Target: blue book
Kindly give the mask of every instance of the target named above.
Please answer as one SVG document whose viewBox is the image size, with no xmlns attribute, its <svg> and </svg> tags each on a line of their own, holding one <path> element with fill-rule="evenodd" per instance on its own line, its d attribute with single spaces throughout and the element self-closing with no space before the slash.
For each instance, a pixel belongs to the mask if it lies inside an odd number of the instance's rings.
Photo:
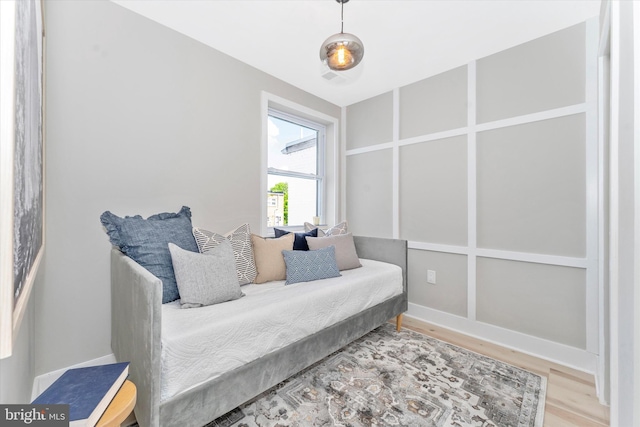
<svg viewBox="0 0 640 427">
<path fill-rule="evenodd" d="M 32 404 L 70 404 L 69 411 L 70 427 L 90 426 L 94 427 L 128 376 L 129 362 L 119 363 L 71 369 L 68 370 L 32 402 Z"/>
</svg>

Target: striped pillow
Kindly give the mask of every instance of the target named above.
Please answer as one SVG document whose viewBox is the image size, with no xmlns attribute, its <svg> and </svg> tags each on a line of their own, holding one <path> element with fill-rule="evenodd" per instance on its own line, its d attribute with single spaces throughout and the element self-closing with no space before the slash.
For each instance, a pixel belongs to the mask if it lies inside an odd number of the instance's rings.
<svg viewBox="0 0 640 427">
<path fill-rule="evenodd" d="M 237 228 L 223 235 L 199 228 L 193 228 L 192 232 L 197 244 L 200 253 L 204 254 L 216 247 L 223 241 L 228 240 L 231 244 L 233 250 L 239 284 L 243 285 L 251 283 L 256 279 L 257 272 L 251 241 L 251 234 L 249 224 L 243 224 Z"/>
</svg>

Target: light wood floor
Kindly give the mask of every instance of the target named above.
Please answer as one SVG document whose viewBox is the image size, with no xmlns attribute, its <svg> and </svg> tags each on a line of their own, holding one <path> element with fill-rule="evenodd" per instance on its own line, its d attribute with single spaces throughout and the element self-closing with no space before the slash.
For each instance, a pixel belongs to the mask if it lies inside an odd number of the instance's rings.
<svg viewBox="0 0 640 427">
<path fill-rule="evenodd" d="M 404 316 L 402 324 L 407 328 L 430 336 L 530 371 L 548 378 L 544 418 L 544 427 L 563 427 L 567 426 L 586 427 L 596 427 L 609 426 L 609 408 L 600 404 L 596 395 L 595 383 L 592 375 L 551 362 L 528 355 L 436 326 Z"/>
</svg>

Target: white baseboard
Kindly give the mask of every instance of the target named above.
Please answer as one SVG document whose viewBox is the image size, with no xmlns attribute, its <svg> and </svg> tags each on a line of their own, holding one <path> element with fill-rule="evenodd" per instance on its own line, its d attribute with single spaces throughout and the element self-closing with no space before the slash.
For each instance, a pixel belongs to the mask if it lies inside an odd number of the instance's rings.
<svg viewBox="0 0 640 427">
<path fill-rule="evenodd" d="M 111 354 L 101 357 L 61 369 L 44 374 L 41 375 L 35 378 L 33 383 L 31 400 L 33 400 L 47 388 L 65 372 L 69 369 L 115 363 L 117 362 L 115 355 Z"/>
<path fill-rule="evenodd" d="M 543 359 L 595 375 L 597 371 L 597 355 L 584 350 L 492 325 L 476 321 L 472 321 L 466 318 L 412 303 L 410 303 L 406 315 L 409 317 L 443 327 L 508 348 Z"/>
</svg>

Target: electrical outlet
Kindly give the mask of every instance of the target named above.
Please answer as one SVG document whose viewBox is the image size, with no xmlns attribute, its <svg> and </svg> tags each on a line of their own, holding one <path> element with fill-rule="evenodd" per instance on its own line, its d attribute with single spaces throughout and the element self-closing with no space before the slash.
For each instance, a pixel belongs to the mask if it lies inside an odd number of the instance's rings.
<svg viewBox="0 0 640 427">
<path fill-rule="evenodd" d="M 427 282 L 431 284 L 436 284 L 436 272 L 433 270 L 428 270 L 427 273 Z"/>
</svg>

